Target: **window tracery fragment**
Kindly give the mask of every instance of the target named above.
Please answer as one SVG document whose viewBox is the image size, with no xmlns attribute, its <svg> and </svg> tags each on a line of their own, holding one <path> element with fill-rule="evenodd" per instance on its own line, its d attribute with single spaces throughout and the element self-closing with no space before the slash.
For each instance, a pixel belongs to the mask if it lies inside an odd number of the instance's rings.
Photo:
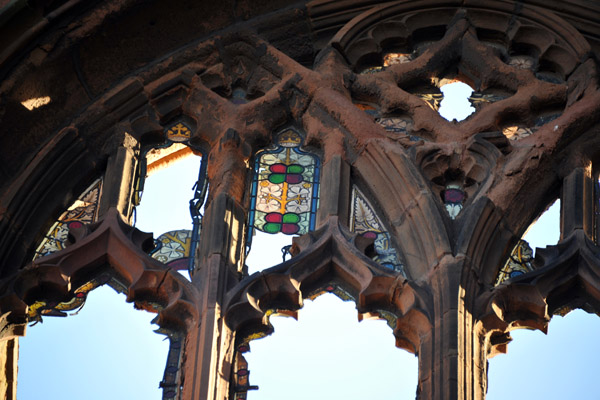
<svg viewBox="0 0 600 400">
<path fill-rule="evenodd" d="M 475 107 L 477 111 L 480 109 L 483 104 L 488 104 L 497 102 L 508 98 L 508 96 L 503 94 L 495 93 L 483 93 L 474 91 L 469 98 L 469 100 L 474 107 Z"/>
<path fill-rule="evenodd" d="M 288 128 L 277 136 L 277 146 L 272 149 L 263 150 L 256 154 L 254 181 L 252 185 L 251 200 L 252 208 L 249 214 L 249 240 L 251 240 L 253 228 L 272 234 L 283 233 L 288 235 L 299 234 L 304 234 L 314 229 L 316 211 L 318 204 L 318 198 L 320 167 L 319 159 L 314 155 L 301 149 L 302 136 L 292 128 Z"/>
<path fill-rule="evenodd" d="M 561 113 L 554 112 L 546 115 L 541 115 L 536 118 L 531 126 L 527 126 L 522 124 L 517 124 L 506 126 L 502 129 L 502 133 L 510 140 L 519 140 L 527 137 L 533 134 L 543 126 L 551 122 L 560 117 Z"/>
<path fill-rule="evenodd" d="M 409 53 L 391 52 L 389 53 L 385 53 L 382 58 L 382 64 L 368 67 L 361 70 L 359 74 L 372 74 L 377 72 L 384 71 L 388 67 L 392 65 L 398 64 L 402 64 L 407 63 L 411 61 L 415 58 L 415 53 Z"/>
<path fill-rule="evenodd" d="M 535 65 L 535 61 L 533 57 L 528 56 L 524 55 L 517 55 L 510 57 L 510 58 L 508 62 L 509 65 L 519 69 L 524 69 L 533 70 Z"/>
<path fill-rule="evenodd" d="M 533 270 L 532 259 L 533 261 L 533 251 L 527 242 L 523 240 L 519 240 L 519 241 L 512 251 L 510 256 L 501 270 L 500 270 L 495 283 L 496 286 L 510 279 L 527 273 Z"/>
<path fill-rule="evenodd" d="M 426 139 L 412 134 L 414 130 L 414 124 L 412 119 L 406 115 L 381 116 L 381 114 L 376 106 L 366 103 L 354 103 L 359 109 L 374 118 L 375 122 L 384 128 L 388 132 L 407 136 L 411 141 L 415 142 Z"/>
<path fill-rule="evenodd" d="M 391 239 L 389 233 L 377 215 L 373 207 L 360 190 L 354 185 L 352 191 L 352 206 L 350 220 L 350 230 L 363 236 L 374 240 L 374 245 L 376 256 L 372 259 L 385 267 L 401 273 L 405 275 L 403 264 L 400 261 L 396 250 L 391 243 Z"/>
<path fill-rule="evenodd" d="M 441 93 L 417 93 L 416 95 L 428 105 L 431 109 L 435 111 L 439 111 L 442 102 L 445 96 Z"/>
<path fill-rule="evenodd" d="M 247 93 L 244 89 L 240 88 L 234 88 L 232 91 L 231 99 L 230 100 L 233 104 L 240 105 L 248 103 Z"/>
<path fill-rule="evenodd" d="M 527 137 L 533 134 L 532 129 L 516 125 L 512 125 L 514 126 L 509 126 L 502 129 L 502 133 L 510 140 L 519 140 Z"/>
<path fill-rule="evenodd" d="M 89 224 L 95 222 L 97 218 L 97 210 L 102 188 L 102 179 L 98 179 L 83 192 L 79 197 L 57 220 L 50 229 L 38 247 L 35 253 L 34 259 L 54 253 L 65 248 L 68 241 L 68 229 L 81 227 L 85 224 Z"/>
</svg>

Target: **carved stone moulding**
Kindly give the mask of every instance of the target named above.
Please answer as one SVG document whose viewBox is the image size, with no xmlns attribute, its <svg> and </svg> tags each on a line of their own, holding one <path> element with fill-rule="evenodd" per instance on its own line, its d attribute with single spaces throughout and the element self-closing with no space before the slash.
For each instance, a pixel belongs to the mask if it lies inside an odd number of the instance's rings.
<svg viewBox="0 0 600 400">
<path fill-rule="evenodd" d="M 554 246 L 549 246 L 544 249 L 538 249 L 535 259 L 536 270 L 511 279 L 490 291 L 480 295 L 480 313 L 479 318 L 481 326 L 486 332 L 489 343 L 488 352 L 492 355 L 506 351 L 506 345 L 510 340 L 509 330 L 517 328 L 539 329 L 545 333 L 552 315 L 564 315 L 576 308 L 580 308 L 590 313 L 600 314 L 600 275 L 597 270 L 600 263 L 598 256 L 600 250 L 583 231 L 578 230 Z"/>
<path fill-rule="evenodd" d="M 107 282 L 117 290 L 127 293 L 127 302 L 133 302 L 135 307 L 159 314 L 155 321 L 163 332 L 186 332 L 193 327 L 199 316 L 195 306 L 198 294 L 184 277 L 144 253 L 154 244 L 151 235 L 142 232 L 124 223 L 117 210 L 111 209 L 102 221 L 76 229 L 71 232 L 73 244 L 61 251 L 35 260 L 28 266 L 16 274 L 4 280 L 1 287 L 3 295 L 0 299 L 1 327 L 9 333 L 12 329 L 10 325 L 24 325 L 31 320 L 31 307 L 39 301 L 49 304 L 64 304 L 77 297 L 77 289 L 86 283 L 101 276 L 107 277 L 100 284 Z"/>
<path fill-rule="evenodd" d="M 386 319 L 393 329 L 397 346 L 414 353 L 419 352 L 420 336 L 425 334 L 431 325 L 427 311 L 425 293 L 420 287 L 407 282 L 403 276 L 378 265 L 364 253 L 373 242 L 349 231 L 332 216 L 324 227 L 294 240 L 293 258 L 279 265 L 252 275 L 241 282 L 227 294 L 224 310 L 225 320 L 228 326 L 237 333 L 237 341 L 241 343 L 272 333 L 273 329 L 269 322 L 269 316 L 279 313 L 293 316 L 302 306 L 303 298 L 312 298 L 330 291 L 345 300 L 355 300 L 359 313 Z"/>
<path fill-rule="evenodd" d="M 429 2 L 423 0 L 411 2 L 394 2 L 374 7 L 354 17 L 330 42 L 341 51 L 355 68 L 359 69 L 375 62 L 383 63 L 387 53 L 403 53 L 413 60 L 422 54 L 431 43 L 441 40 L 447 32 L 447 28 L 460 13 L 465 13 L 479 41 L 489 46 L 496 48 L 505 63 L 520 68 L 535 70 L 539 79 L 565 79 L 575 68 L 582 58 L 589 50 L 589 45 L 581 35 L 567 23 L 554 15 L 542 9 L 525 5 L 516 20 L 513 9 L 497 2 L 485 2 L 486 11 L 479 7 L 443 7 L 435 6 L 435 13 Z"/>
</svg>

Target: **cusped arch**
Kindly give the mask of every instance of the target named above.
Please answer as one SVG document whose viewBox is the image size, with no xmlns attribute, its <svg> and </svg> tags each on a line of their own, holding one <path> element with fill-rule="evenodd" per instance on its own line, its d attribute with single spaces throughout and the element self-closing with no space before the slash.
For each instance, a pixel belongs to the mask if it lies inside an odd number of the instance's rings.
<svg viewBox="0 0 600 400">
<path fill-rule="evenodd" d="M 353 166 L 361 176 L 364 183 L 371 193 L 386 193 L 385 201 L 380 201 L 386 218 L 390 221 L 390 231 L 398 240 L 401 251 L 406 260 L 406 269 L 409 277 L 416 280 L 426 275 L 430 268 L 437 264 L 444 254 L 452 254 L 452 248 L 444 222 L 443 211 L 440 204 L 434 200 L 430 187 L 404 151 L 400 146 L 383 146 L 381 142 L 371 142 L 365 148 L 361 155 L 353 162 Z"/>
<path fill-rule="evenodd" d="M 74 243 L 62 251 L 37 259 L 21 271 L 2 282 L 2 291 L 3 295 L 0 299 L 0 310 L 2 314 L 2 326 L 9 331 L 16 331 L 10 326 L 27 324 L 28 319 L 27 310 L 30 305 L 39 300 L 57 303 L 69 301 L 75 296 L 73 292 L 79 286 L 102 274 L 109 274 L 127 294 L 127 301 L 132 302 L 138 307 L 158 314 L 156 322 L 164 332 L 186 332 L 194 326 L 199 317 L 195 304 L 198 300 L 198 294 L 195 288 L 181 275 L 148 256 L 146 252 L 153 244 L 152 237 L 126 224 L 116 209 L 111 209 L 102 221 L 73 230 Z"/>
<path fill-rule="evenodd" d="M 523 5 L 517 10 L 495 2 L 486 2 L 486 9 L 462 5 L 452 6 L 434 6 L 424 0 L 409 2 L 392 2 L 370 8 L 353 18 L 332 38 L 330 43 L 344 54 L 353 65 L 363 56 L 370 51 L 379 53 L 386 48 L 386 42 L 414 42 L 421 31 L 434 40 L 439 39 L 444 35 L 446 27 L 457 15 L 457 11 L 465 12 L 472 26 L 476 29 L 478 38 L 483 41 L 511 47 L 511 43 L 527 43 L 537 52 L 536 56 L 560 66 L 566 75 L 573 71 L 575 59 L 580 62 L 590 50 L 590 46 L 577 30 L 555 14 L 535 6 Z M 555 39 L 549 41 L 548 34 Z"/>
<path fill-rule="evenodd" d="M 291 259 L 279 265 L 253 275 L 242 281 L 228 292 L 224 309 L 225 320 L 228 326 L 239 335 L 238 340 L 246 340 L 273 332 L 267 317 L 273 312 L 294 312 L 301 308 L 303 299 L 339 288 L 356 302 L 359 312 L 377 314 L 383 310 L 395 315 L 394 333 L 397 345 L 413 353 L 419 352 L 420 338 L 431 325 L 428 314 L 426 292 L 416 285 L 408 282 L 400 275 L 379 266 L 363 253 L 371 241 L 350 232 L 332 216 L 325 226 L 294 241 L 296 255 Z"/>
</svg>

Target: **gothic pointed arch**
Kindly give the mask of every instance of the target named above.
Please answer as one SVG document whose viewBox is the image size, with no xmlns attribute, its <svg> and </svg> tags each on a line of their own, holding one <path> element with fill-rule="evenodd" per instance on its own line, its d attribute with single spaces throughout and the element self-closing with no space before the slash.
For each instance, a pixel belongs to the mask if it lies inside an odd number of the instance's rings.
<svg viewBox="0 0 600 400">
<path fill-rule="evenodd" d="M 236 3 L 133 2 L 117 0 L 109 2 L 12 2 L 0 10 L 0 116 L 3 128 L 0 143 L 0 293 L 4 338 L 18 334 L 39 296 L 68 304 L 93 274 L 107 268 L 126 282 L 129 299 L 150 310 L 159 303 L 161 326 L 185 327 L 186 337 L 168 360 L 186 359 L 168 383 L 184 399 L 228 397 L 244 368 L 233 369 L 235 347 L 246 334 L 268 332 L 268 314 L 276 309 L 296 311 L 304 298 L 326 288 L 355 297 L 359 311 L 379 312 L 394 321 L 398 345 L 419 353 L 419 400 L 449 398 L 472 400 L 485 397 L 487 356 L 505 350 L 511 329 L 520 326 L 544 329 L 551 315 L 577 306 L 598 313 L 596 198 L 593 193 L 600 145 L 597 60 L 600 49 L 600 7 L 579 0 L 448 2 L 397 0 L 375 5 L 372 0 Z M 304 144 L 320 151 L 322 188 L 313 230 L 297 240 L 294 258 L 249 278 L 244 273 L 253 156 L 271 143 L 273 133 L 291 124 L 302 130 Z M 193 282 L 184 281 L 140 249 L 139 232 L 127 228 L 132 219 L 144 146 L 164 143 L 166 132 L 201 149 L 208 163 L 206 177 L 211 189 L 207 196 L 202 236 L 194 255 Z M 104 176 L 103 195 L 97 210 L 102 224 L 87 226 L 71 247 L 30 263 L 39 242 L 59 216 L 93 180 Z M 563 203 L 561 241 L 540 251 L 531 262 L 533 271 L 493 285 L 525 229 L 555 197 Z M 358 181 L 403 258 L 407 277 L 377 265 L 368 250 L 372 244 L 349 232 L 352 184 Z M 464 81 L 474 89 L 469 99 L 476 112 L 461 122 L 446 121 L 438 114 L 444 83 Z"/>
</svg>

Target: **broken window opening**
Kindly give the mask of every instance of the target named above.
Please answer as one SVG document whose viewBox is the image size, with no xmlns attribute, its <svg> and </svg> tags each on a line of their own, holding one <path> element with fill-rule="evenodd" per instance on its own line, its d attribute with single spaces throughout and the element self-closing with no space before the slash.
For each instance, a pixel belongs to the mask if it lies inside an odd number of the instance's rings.
<svg viewBox="0 0 600 400">
<path fill-rule="evenodd" d="M 247 391 L 247 400 L 275 399 L 284 395 L 286 399 L 316 399 L 341 398 L 351 400 L 399 398 L 414 398 L 417 386 L 417 357 L 395 347 L 393 334 L 384 320 L 373 320 L 358 322 L 354 301 L 341 301 L 338 297 L 328 294 L 320 296 L 313 301 L 305 299 L 304 306 L 299 312 L 298 321 L 291 318 L 275 317 L 269 319 L 275 328 L 273 335 L 249 343 L 250 351 L 243 354 L 248 362 L 249 380 L 251 385 L 258 386 L 258 390 Z M 341 374 L 332 372 L 342 370 Z"/>
<path fill-rule="evenodd" d="M 533 260 L 535 256 L 536 248 L 544 248 L 550 245 L 555 245 L 558 241 L 560 237 L 560 199 L 558 199 L 535 221 L 528 227 L 522 238 L 515 246 L 504 266 L 500 270 L 495 282 L 496 286 L 512 278 L 531 272 L 534 268 Z"/>
<path fill-rule="evenodd" d="M 572 398 L 581 399 L 593 397 L 592 393 L 598 393 L 597 376 L 593 367 L 596 363 L 600 348 L 596 335 L 600 330 L 600 317 L 581 310 L 575 310 L 564 316 L 554 316 L 550 322 L 547 336 L 539 331 L 520 329 L 510 332 L 513 339 L 508 346 L 508 353 L 499 355 L 489 360 L 487 400 L 513 399 L 555 399 Z"/>
<path fill-rule="evenodd" d="M 170 152 L 159 158 L 154 154 L 148 159 L 147 176 L 143 178 L 142 192 L 139 196 L 140 201 L 136 209 L 136 227 L 141 230 L 154 233 L 156 246 L 150 253 L 152 257 L 178 271 L 189 279 L 193 270 L 194 256 L 199 240 L 207 188 L 206 171 L 206 163 L 203 157 L 195 156 L 191 149 L 176 143 L 166 149 Z M 156 167 L 157 162 L 163 166 Z"/>
<path fill-rule="evenodd" d="M 443 99 L 438 110 L 439 114 L 448 121 L 456 120 L 458 122 L 462 121 L 475 112 L 476 110 L 469 101 L 474 89 L 465 83 L 457 81 L 456 81 L 441 85 L 440 89 L 443 94 Z"/>
<path fill-rule="evenodd" d="M 84 397 L 89 400 L 103 400 L 109 398 L 160 398 L 162 389 L 158 389 L 158 384 L 163 378 L 164 364 L 155 360 L 165 360 L 170 343 L 147 328 L 156 315 L 134 309 L 132 305 L 126 303 L 124 298 L 106 285 L 91 292 L 85 306 L 75 318 L 44 318 L 43 324 L 27 328 L 27 335 L 19 339 L 18 397 L 22 400 L 45 398 L 77 398 Z M 101 337 L 101 342 L 93 338 Z M 120 390 L 115 393 L 116 386 Z"/>
</svg>

